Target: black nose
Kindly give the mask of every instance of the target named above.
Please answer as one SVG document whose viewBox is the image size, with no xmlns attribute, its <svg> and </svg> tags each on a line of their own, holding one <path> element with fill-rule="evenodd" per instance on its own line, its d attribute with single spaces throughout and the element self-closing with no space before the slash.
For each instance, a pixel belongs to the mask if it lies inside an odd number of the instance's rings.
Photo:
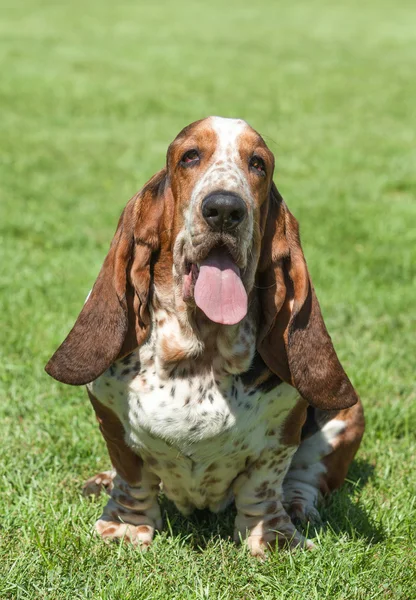
<svg viewBox="0 0 416 600">
<path fill-rule="evenodd" d="M 229 231 L 233 229 L 243 221 L 247 214 L 247 209 L 245 204 L 239 196 L 233 193 L 227 192 L 215 192 L 206 197 L 202 203 L 202 214 L 205 220 L 213 231 Z"/>
</svg>

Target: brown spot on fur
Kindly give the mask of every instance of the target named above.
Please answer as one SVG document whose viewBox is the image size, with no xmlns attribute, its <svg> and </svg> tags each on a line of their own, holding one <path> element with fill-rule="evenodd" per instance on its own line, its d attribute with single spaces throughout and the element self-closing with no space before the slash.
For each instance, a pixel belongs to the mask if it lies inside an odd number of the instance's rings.
<svg viewBox="0 0 416 600">
<path fill-rule="evenodd" d="M 110 526 L 104 530 L 101 534 L 102 537 L 104 538 L 114 534 L 117 531 L 118 527 L 116 526 Z"/>
<path fill-rule="evenodd" d="M 212 464 L 207 467 L 206 472 L 211 472 L 218 468 L 218 466 L 216 462 L 213 462 Z"/>
<path fill-rule="evenodd" d="M 105 440 L 111 461 L 118 474 L 130 485 L 134 485 L 140 481 L 143 462 L 141 458 L 128 447 L 125 441 L 125 431 L 121 422 L 112 410 L 106 407 L 102 404 L 87 390 L 91 402 L 95 411 L 101 432 Z"/>
<path fill-rule="evenodd" d="M 300 444 L 302 427 L 306 419 L 308 402 L 300 398 L 287 417 L 283 425 L 282 437 L 281 439 L 283 445 L 290 446 L 297 446 Z"/>
<path fill-rule="evenodd" d="M 161 343 L 161 349 L 163 360 L 167 363 L 173 363 L 178 362 L 187 358 L 187 354 L 183 347 L 175 343 L 175 339 L 164 338 Z"/>
<path fill-rule="evenodd" d="M 260 496 L 265 494 L 268 486 L 269 485 L 269 481 L 264 481 L 264 482 L 254 490 L 256 494 L 257 497 L 261 497 Z"/>
<path fill-rule="evenodd" d="M 116 501 L 127 507 L 132 508 L 136 505 L 136 501 L 135 499 L 125 495 L 117 495 L 119 496 L 115 497 Z"/>
<path fill-rule="evenodd" d="M 267 522 L 267 526 L 273 529 L 275 529 L 278 524 L 279 523 L 281 522 L 281 518 L 280 517 L 276 517 Z"/>
<path fill-rule="evenodd" d="M 302 502 L 294 501 L 296 502 L 291 502 L 290 507 L 290 511 L 295 512 L 303 513 L 303 506 Z M 303 500 L 302 498 L 301 500 Z"/>
<path fill-rule="evenodd" d="M 151 530 L 149 526 L 143 525 L 137 527 L 137 533 L 141 533 L 145 534 L 147 533 L 151 533 Z"/>
<path fill-rule="evenodd" d="M 277 502 L 275 501 L 270 503 L 266 511 L 266 514 L 274 514 L 277 510 Z"/>
</svg>

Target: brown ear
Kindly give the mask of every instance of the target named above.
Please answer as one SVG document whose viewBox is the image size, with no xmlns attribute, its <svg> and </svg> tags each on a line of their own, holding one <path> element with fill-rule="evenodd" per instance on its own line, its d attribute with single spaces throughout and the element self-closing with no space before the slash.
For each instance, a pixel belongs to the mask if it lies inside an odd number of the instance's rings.
<svg viewBox="0 0 416 600">
<path fill-rule="evenodd" d="M 262 313 L 262 326 L 259 333 L 258 350 L 266 365 L 283 380 L 292 384 L 311 405 L 326 410 L 347 408 L 355 404 L 358 399 L 354 389 L 338 359 L 323 320 L 318 301 L 311 283 L 300 241 L 297 221 L 289 211 L 274 184 L 272 185 L 264 234 L 258 272 L 257 284 L 260 289 L 260 298 Z"/>
<path fill-rule="evenodd" d="M 119 357 L 129 353 L 147 338 L 150 320 L 147 307 L 151 275 L 151 262 L 152 254 L 159 249 L 159 230 L 164 208 L 164 190 L 166 183 L 166 172 L 163 170 L 153 177 L 139 193 L 129 201 L 121 216 L 107 256 L 92 290 L 74 326 L 64 341 L 46 365 L 46 372 L 59 381 L 74 385 L 81 385 L 91 382 L 101 374 Z"/>
</svg>

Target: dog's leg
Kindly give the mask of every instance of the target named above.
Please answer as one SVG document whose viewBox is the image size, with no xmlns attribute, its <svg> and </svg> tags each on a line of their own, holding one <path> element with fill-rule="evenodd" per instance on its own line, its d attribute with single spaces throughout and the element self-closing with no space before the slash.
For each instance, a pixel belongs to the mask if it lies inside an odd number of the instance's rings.
<svg viewBox="0 0 416 600">
<path fill-rule="evenodd" d="M 304 524 L 309 522 L 317 526 L 320 522 L 320 516 L 317 509 L 317 504 L 321 498 L 342 485 L 350 465 L 360 444 L 364 430 L 364 420 L 362 404 L 359 402 L 349 409 L 328 412 L 315 409 L 310 410 L 307 425 L 309 433 L 302 441 L 297 451 L 294 455 L 288 472 L 283 483 L 284 499 L 284 505 L 294 523 L 298 521 Z"/>
<path fill-rule="evenodd" d="M 246 471 L 239 476 L 234 483 L 233 488 L 237 510 L 234 535 L 235 541 L 246 538 L 250 550 L 253 556 L 264 558 L 267 548 L 276 545 L 292 548 L 298 547 L 313 548 L 313 543 L 302 536 L 295 528 L 283 505 L 283 481 L 300 440 L 300 431 L 306 415 L 306 403 L 301 400 L 288 417 L 280 433 L 272 429 L 265 433 L 270 441 L 267 448 L 263 451 L 258 459 L 248 467 Z"/>
<path fill-rule="evenodd" d="M 235 524 L 234 538 L 236 542 L 246 538 L 251 554 L 260 558 L 264 558 L 267 548 L 276 544 L 290 548 L 301 547 L 313 547 L 312 543 L 301 535 L 296 529 L 283 506 L 283 494 L 282 487 L 283 479 L 292 458 L 295 448 L 280 446 L 263 451 L 260 457 L 250 468 L 247 472 L 239 476 L 234 485 L 234 490 L 237 513 Z"/>
<path fill-rule="evenodd" d="M 124 428 L 117 416 L 89 393 L 90 398 L 97 416 L 101 432 L 106 442 L 111 461 L 116 472 L 110 492 L 110 498 L 100 518 L 95 525 L 96 531 L 105 539 L 121 539 L 129 541 L 145 550 L 150 544 L 156 529 L 160 529 L 162 525 L 158 497 L 160 479 L 144 465 L 142 459 L 129 448 L 124 439 Z"/>
<path fill-rule="evenodd" d="M 122 539 L 139 546 L 144 550 L 151 544 L 156 529 L 161 529 L 162 524 L 159 505 L 157 501 L 157 494 L 159 490 L 159 479 L 153 474 L 142 469 L 140 482 L 132 486 L 117 475 L 114 480 L 114 486 L 110 494 L 110 499 L 104 509 L 103 513 L 94 526 L 103 539 Z"/>
</svg>

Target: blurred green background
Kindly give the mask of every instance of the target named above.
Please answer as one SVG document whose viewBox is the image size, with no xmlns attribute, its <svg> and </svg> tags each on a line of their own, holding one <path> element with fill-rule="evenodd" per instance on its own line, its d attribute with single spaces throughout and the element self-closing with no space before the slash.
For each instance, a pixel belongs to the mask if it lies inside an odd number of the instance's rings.
<svg viewBox="0 0 416 600">
<path fill-rule="evenodd" d="M 0 260 L 0 412 L 2 417 L 0 464 L 0 598 L 415 598 L 415 477 L 414 468 L 416 418 L 414 375 L 415 342 L 416 186 L 415 105 L 416 10 L 414 2 L 377 0 L 336 3 L 328 0 L 196 2 L 71 1 L 66 3 L 23 0 L 0 8 L 0 133 L 1 137 L 0 204 L 1 251 Z M 164 162 L 167 146 L 184 125 L 211 114 L 244 118 L 262 134 L 277 157 L 276 183 L 300 223 L 304 250 L 326 321 L 340 357 L 363 400 L 367 418 L 367 434 L 346 485 L 322 511 L 329 524 L 317 537 L 318 552 L 273 555 L 265 565 L 256 563 L 227 539 L 232 527 L 232 514 L 182 520 L 168 503 L 164 502 L 168 527 L 145 557 L 128 547 L 107 547 L 90 534 L 104 498 L 93 503 L 80 498 L 81 481 L 109 463 L 84 390 L 60 385 L 44 375 L 43 365 L 72 325 L 100 267 L 124 204 Z"/>
</svg>

